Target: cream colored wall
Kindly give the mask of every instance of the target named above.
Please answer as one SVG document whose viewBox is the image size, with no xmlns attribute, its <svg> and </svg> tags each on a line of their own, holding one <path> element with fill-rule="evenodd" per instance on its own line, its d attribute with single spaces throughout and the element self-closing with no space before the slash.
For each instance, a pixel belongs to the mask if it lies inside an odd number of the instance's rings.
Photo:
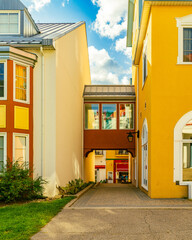
<svg viewBox="0 0 192 240">
<path fill-rule="evenodd" d="M 56 165 L 56 178 L 58 184 L 64 186 L 68 181 L 79 177 L 83 178 L 82 174 L 83 162 L 83 143 L 82 139 L 83 129 L 83 92 L 85 84 L 91 84 L 89 65 L 87 42 L 85 24 L 84 24 L 56 41 L 55 48 L 56 46 L 56 156 L 57 160 Z"/>
<path fill-rule="evenodd" d="M 95 165 L 106 165 L 106 158 L 105 154 L 101 156 L 99 155 L 95 155 Z"/>
<path fill-rule="evenodd" d="M 45 187 L 45 195 L 52 196 L 56 194 L 56 156 L 56 87 L 55 83 L 56 75 L 56 54 L 54 50 L 44 50 L 44 82 L 45 80 L 44 89 L 44 105 L 43 109 L 41 104 L 42 100 L 42 90 L 41 86 L 42 78 L 41 79 L 42 71 L 42 58 L 40 50 L 32 51 L 30 48 L 29 52 L 33 52 L 38 56 L 38 60 L 35 65 L 34 72 L 33 102 L 34 106 L 33 115 L 34 124 L 33 128 L 34 142 L 33 144 L 34 148 L 34 177 L 42 175 L 48 182 Z M 41 137 L 42 131 L 44 132 L 43 142 L 42 144 Z M 44 123 L 42 126 L 42 111 L 44 116 Z M 43 163 L 43 169 L 41 168 Z M 43 153 L 43 159 L 42 156 L 42 151 Z"/>
<path fill-rule="evenodd" d="M 41 104 L 42 92 L 41 86 L 42 66 L 42 56 L 40 50 L 33 50 L 29 49 L 28 51 L 34 53 L 39 57 L 34 69 L 34 144 L 34 177 L 42 175 L 48 182 L 46 189 L 45 194 L 49 196 L 53 196 L 57 193 L 56 188 L 56 184 L 64 186 L 68 181 L 82 176 L 83 154 L 82 156 L 83 141 L 82 134 L 83 130 L 82 126 L 83 112 L 83 94 L 84 84 L 91 84 L 90 76 L 88 52 L 85 25 L 83 25 L 57 40 L 55 44 L 56 50 L 44 50 L 44 77 L 45 81 L 44 90 L 44 123 L 42 126 L 42 108 Z M 44 149 L 42 146 L 41 136 L 42 130 L 44 133 Z M 41 166 L 43 160 L 43 171 Z M 44 158 L 42 159 L 42 150 Z"/>
</svg>

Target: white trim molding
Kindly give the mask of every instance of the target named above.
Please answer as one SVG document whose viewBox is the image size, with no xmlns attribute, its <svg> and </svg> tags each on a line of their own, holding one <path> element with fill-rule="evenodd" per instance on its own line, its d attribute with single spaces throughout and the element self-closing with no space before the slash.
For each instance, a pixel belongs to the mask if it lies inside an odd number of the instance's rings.
<svg viewBox="0 0 192 240">
<path fill-rule="evenodd" d="M 144 87 L 146 81 L 148 76 L 148 63 L 147 58 L 148 60 L 147 55 L 148 55 L 147 52 L 147 48 L 148 38 L 147 35 L 144 41 L 143 51 L 142 56 L 142 87 Z M 145 55 L 146 57 L 146 76 L 144 79 L 144 66 L 145 68 L 144 63 L 145 65 L 144 59 Z"/>
<path fill-rule="evenodd" d="M 192 62 L 184 62 L 183 59 L 183 29 L 186 28 L 192 28 L 192 14 L 188 15 L 183 17 L 177 18 L 176 19 L 178 30 L 178 51 L 177 64 L 181 64 L 188 65 L 192 64 Z"/>
<path fill-rule="evenodd" d="M 182 162 L 183 156 L 183 152 L 182 148 L 183 142 L 183 137 L 182 133 L 183 129 L 187 123 L 191 120 L 192 120 L 192 111 L 189 112 L 182 116 L 176 124 L 174 130 L 174 176 L 173 174 L 174 178 L 173 181 L 179 183 L 179 185 L 185 185 L 189 186 L 188 196 L 191 200 L 192 196 L 192 192 L 189 190 L 192 190 L 192 181 L 183 181 L 183 160 Z"/>
<path fill-rule="evenodd" d="M 26 159 L 25 163 L 29 164 L 29 134 L 17 133 L 13 133 L 13 161 L 15 161 L 15 137 L 25 137 L 26 139 Z"/>
<path fill-rule="evenodd" d="M 142 173 L 141 180 L 142 178 L 141 185 L 144 189 L 148 191 L 148 129 L 147 119 L 145 118 L 143 122 L 142 131 L 142 156 L 141 156 L 142 158 L 141 175 Z M 144 147 L 147 147 L 147 153 L 145 161 L 145 167 L 144 164 Z M 146 168 L 147 182 L 147 184 L 144 183 L 144 172 Z M 144 136 L 144 128 L 146 130 L 145 134 L 147 134 L 147 136 Z"/>
<path fill-rule="evenodd" d="M 24 64 L 19 62 L 14 61 L 13 68 L 13 100 L 16 102 L 24 103 L 26 104 L 30 104 L 30 69 L 29 65 Z M 23 100 L 16 99 L 15 92 L 15 88 L 16 84 L 15 86 L 16 78 L 16 65 L 22 66 L 26 67 L 27 83 L 26 94 L 26 100 L 27 101 Z"/>
<path fill-rule="evenodd" d="M 21 28 L 20 30 L 21 26 L 21 22 L 20 24 L 21 20 L 20 11 L 18 10 L 0 10 L 0 14 L 5 13 L 9 14 L 13 13 L 18 14 L 18 32 L 17 33 L 9 32 L 0 33 L 0 35 L 19 35 L 21 32 Z M 9 24 L 8 22 L 7 24 Z"/>
<path fill-rule="evenodd" d="M 4 161 L 4 167 L 7 163 L 7 133 L 5 132 L 0 132 L 0 136 L 3 136 L 4 138 L 4 157 L 3 155 L 4 159 L 3 158 Z"/>
<path fill-rule="evenodd" d="M 0 63 L 3 63 L 4 65 L 4 97 L 0 97 L 0 100 L 7 100 L 7 60 L 1 60 L 0 58 Z"/>
</svg>

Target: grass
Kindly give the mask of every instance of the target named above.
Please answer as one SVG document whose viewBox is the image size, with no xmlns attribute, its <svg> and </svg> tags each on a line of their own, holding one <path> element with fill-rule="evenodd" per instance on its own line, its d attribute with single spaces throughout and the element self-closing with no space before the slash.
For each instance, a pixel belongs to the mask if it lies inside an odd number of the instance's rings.
<svg viewBox="0 0 192 240">
<path fill-rule="evenodd" d="M 73 199 L 73 197 L 67 197 L 51 201 L 39 202 L 33 202 L 20 205 L 16 204 L 10 206 L 2 207 L 0 209 L 0 240 L 26 240 L 30 239 L 30 237 L 36 233 L 54 217 L 67 203 Z"/>
</svg>

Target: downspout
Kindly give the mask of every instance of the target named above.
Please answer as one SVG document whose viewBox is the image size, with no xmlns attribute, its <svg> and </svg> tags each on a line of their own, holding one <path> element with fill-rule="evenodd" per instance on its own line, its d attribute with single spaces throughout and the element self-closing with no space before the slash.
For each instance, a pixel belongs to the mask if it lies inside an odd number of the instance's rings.
<svg viewBox="0 0 192 240">
<path fill-rule="evenodd" d="M 44 81 L 44 55 L 43 48 L 41 45 L 40 49 L 41 55 L 41 176 L 44 177 L 44 84 L 45 86 Z"/>
<path fill-rule="evenodd" d="M 82 162 L 81 177 L 84 181 L 85 180 L 84 171 L 84 164 L 85 160 L 84 153 L 84 97 L 82 97 Z"/>
</svg>

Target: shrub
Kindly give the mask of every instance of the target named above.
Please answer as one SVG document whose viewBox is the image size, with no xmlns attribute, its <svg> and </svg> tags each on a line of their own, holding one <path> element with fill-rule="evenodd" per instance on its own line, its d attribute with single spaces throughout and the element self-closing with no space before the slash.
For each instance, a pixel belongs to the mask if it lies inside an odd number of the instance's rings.
<svg viewBox="0 0 192 240">
<path fill-rule="evenodd" d="M 76 180 L 69 181 L 67 185 L 65 185 L 67 186 L 62 188 L 65 192 L 65 194 L 69 194 L 73 195 L 77 193 L 87 187 L 90 183 L 86 183 L 82 181 L 84 180 L 80 179 L 74 179 Z"/>
<path fill-rule="evenodd" d="M 47 182 L 41 178 L 43 177 L 39 177 L 33 180 L 31 176 L 32 176 L 32 172 L 26 164 L 21 165 L 17 162 L 11 164 L 9 160 L 7 166 L 3 168 L 3 172 L 1 176 L 0 177 L 0 201 L 9 202 L 21 201 L 30 200 L 43 197 L 43 185 Z"/>
</svg>

